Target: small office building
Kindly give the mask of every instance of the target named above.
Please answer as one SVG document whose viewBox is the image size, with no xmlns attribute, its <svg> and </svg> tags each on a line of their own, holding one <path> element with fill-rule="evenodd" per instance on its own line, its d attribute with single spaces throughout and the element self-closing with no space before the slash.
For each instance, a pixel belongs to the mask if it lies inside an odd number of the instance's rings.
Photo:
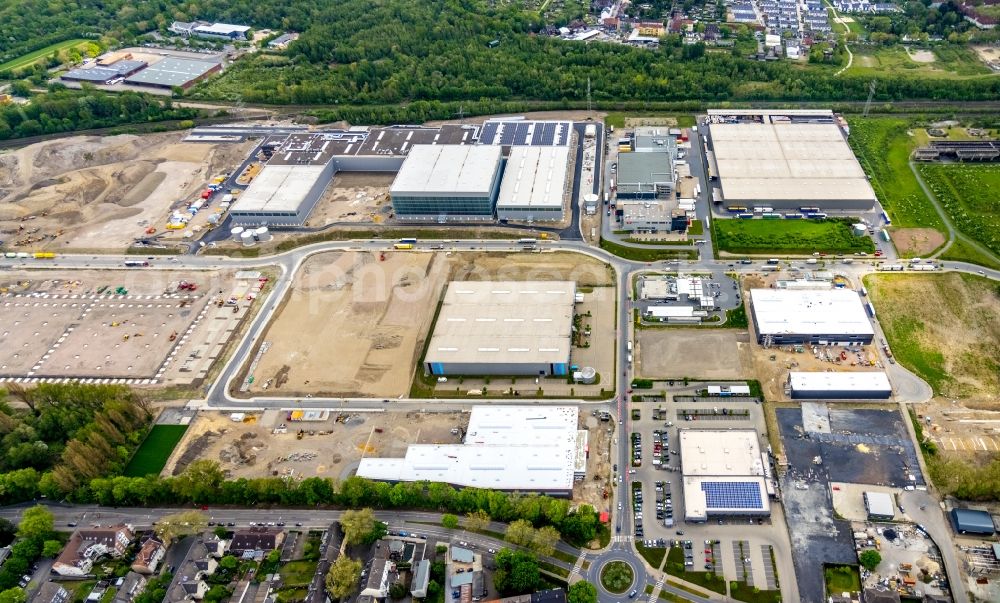
<svg viewBox="0 0 1000 603">
<path fill-rule="evenodd" d="M 632 152 L 619 154 L 616 184 L 616 195 L 618 199 L 661 199 L 673 197 L 675 188 L 675 178 L 671 153 L 649 152 Z"/>
<path fill-rule="evenodd" d="M 895 507 L 892 495 L 884 492 L 871 492 L 865 491 L 863 495 L 864 502 L 867 513 L 868 519 L 874 521 L 891 521 L 895 516 Z"/>
</svg>

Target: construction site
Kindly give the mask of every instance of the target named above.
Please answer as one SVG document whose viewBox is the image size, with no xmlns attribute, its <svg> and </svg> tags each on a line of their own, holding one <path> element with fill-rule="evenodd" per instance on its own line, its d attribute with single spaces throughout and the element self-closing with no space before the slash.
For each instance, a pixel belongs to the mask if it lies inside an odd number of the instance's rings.
<svg viewBox="0 0 1000 603">
<path fill-rule="evenodd" d="M 396 175 L 392 173 L 364 172 L 339 172 L 335 176 L 306 222 L 307 227 L 320 227 L 337 223 L 383 223 L 391 216 L 392 208 L 389 197 L 389 188 Z"/>
<path fill-rule="evenodd" d="M 178 475 L 196 459 L 216 460 L 228 477 L 233 479 L 284 476 L 296 478 L 319 477 L 343 479 L 354 475 L 363 457 L 391 458 L 404 456 L 410 444 L 458 444 L 462 442 L 469 423 L 469 411 L 436 411 L 430 407 L 407 412 L 395 412 L 378 409 L 365 411 L 288 409 L 240 413 L 200 410 L 163 469 L 163 475 Z M 599 510 L 609 510 L 607 499 L 611 470 L 609 457 L 610 433 L 613 423 L 600 421 L 596 415 L 580 412 L 579 427 L 589 432 L 588 479 L 575 483 L 574 501 L 590 503 Z"/>
<path fill-rule="evenodd" d="M 466 252 L 417 253 L 410 251 L 385 252 L 333 252 L 314 255 L 303 264 L 290 291 L 251 356 L 232 394 L 256 396 L 268 390 L 284 396 L 398 397 L 409 394 L 413 377 L 446 283 L 464 280 L 574 280 L 580 289 L 602 287 L 611 301 L 604 305 L 613 308 L 613 279 L 608 265 L 575 253 L 547 253 L 541 254 Z M 581 351 L 607 357 L 597 369 L 611 375 L 613 352 L 599 342 L 614 334 L 613 311 L 600 312 L 602 337 Z"/>
<path fill-rule="evenodd" d="M 786 389 L 789 371 L 810 372 L 835 371 L 839 372 L 884 370 L 885 366 L 881 362 L 874 344 L 845 346 L 832 344 L 826 345 L 794 344 L 765 346 L 754 343 L 745 347 L 749 357 L 747 366 L 760 382 L 764 395 L 768 400 L 783 401 L 792 400 Z M 747 275 L 742 281 L 743 299 L 747 299 L 750 289 L 767 288 L 780 288 L 788 280 L 773 274 Z M 758 339 L 751 320 L 749 339 L 752 343 Z M 831 276 L 831 282 L 847 284 L 843 279 Z"/>
<path fill-rule="evenodd" d="M 0 154 L 0 238 L 7 248 L 17 251 L 54 251 L 123 250 L 137 239 L 163 234 L 172 212 L 196 199 L 214 175 L 234 169 L 253 148 L 254 142 L 216 144 L 182 142 L 184 133 L 168 134 L 73 137 L 39 143 Z M 173 232 L 168 238 L 183 239 L 183 233 Z"/>
<path fill-rule="evenodd" d="M 90 382 L 116 382 L 136 385 L 191 384 L 204 377 L 247 315 L 252 299 L 260 293 L 267 281 L 242 278 L 228 271 L 160 271 L 84 270 L 68 272 L 29 270 L 6 271 L 0 281 L 0 309 L 5 327 L 0 332 L 0 345 L 10 352 L 0 364 L 0 379 L 11 381 L 48 380 L 69 378 Z"/>
</svg>

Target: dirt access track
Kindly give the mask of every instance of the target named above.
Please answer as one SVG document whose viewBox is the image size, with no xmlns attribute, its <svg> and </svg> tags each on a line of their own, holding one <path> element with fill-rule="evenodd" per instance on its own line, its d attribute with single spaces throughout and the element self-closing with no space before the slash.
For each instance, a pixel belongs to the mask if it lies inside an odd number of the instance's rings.
<svg viewBox="0 0 1000 603">
<path fill-rule="evenodd" d="M 255 143 L 228 144 L 183 143 L 185 131 L 165 134 L 92 137 L 78 136 L 40 143 L 0 154 L 0 238 L 9 249 L 30 251 L 121 250 L 143 235 L 147 226 L 163 231 L 171 205 L 193 196 L 217 173 L 227 171 L 242 160 Z"/>
<path fill-rule="evenodd" d="M 304 263 L 286 300 L 261 339 L 270 345 L 257 364 L 248 396 L 275 389 L 274 395 L 297 396 L 312 395 L 374 397 L 398 397 L 409 393 L 415 365 L 420 357 L 445 285 L 451 280 L 574 280 L 581 287 L 614 285 L 611 267 L 584 255 L 572 253 L 442 253 L 400 251 L 383 254 L 364 252 L 332 252 L 315 255 Z"/>
</svg>

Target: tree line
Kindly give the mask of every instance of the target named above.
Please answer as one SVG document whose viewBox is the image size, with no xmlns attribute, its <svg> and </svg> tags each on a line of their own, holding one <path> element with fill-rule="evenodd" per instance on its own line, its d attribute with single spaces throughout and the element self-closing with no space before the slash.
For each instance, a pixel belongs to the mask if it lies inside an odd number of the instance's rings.
<svg viewBox="0 0 1000 603">
<path fill-rule="evenodd" d="M 198 109 L 175 107 L 170 99 L 132 92 L 110 94 L 85 86 L 83 90 L 71 90 L 57 84 L 51 87 L 49 92 L 31 95 L 31 102 L 24 104 L 10 104 L 0 107 L 0 140 L 97 128 L 113 127 L 124 124 L 157 122 L 167 120 L 189 120 L 199 115 Z M 16 82 L 11 88 L 14 94 L 30 93 L 22 83 Z"/>
<path fill-rule="evenodd" d="M 0 401 L 0 472 L 0 503 L 13 503 L 33 499 L 44 491 L 57 500 L 77 490 L 91 479 L 121 471 L 146 434 L 152 416 L 145 401 L 124 386 L 69 384 L 42 384 L 30 389 L 11 383 L 7 389 L 9 396 L 21 402 L 26 409 L 15 409 L 7 399 Z"/>
</svg>

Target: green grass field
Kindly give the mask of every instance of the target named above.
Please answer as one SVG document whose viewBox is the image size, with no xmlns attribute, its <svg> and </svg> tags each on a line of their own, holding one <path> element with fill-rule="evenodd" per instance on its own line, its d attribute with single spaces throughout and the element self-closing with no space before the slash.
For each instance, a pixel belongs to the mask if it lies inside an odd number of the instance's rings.
<svg viewBox="0 0 1000 603">
<path fill-rule="evenodd" d="M 1000 263 L 991 257 L 984 254 L 977 249 L 970 246 L 960 239 L 956 239 L 940 257 L 940 259 L 945 260 L 961 261 L 976 264 L 997 270 L 1000 270 Z"/>
<path fill-rule="evenodd" d="M 285 586 L 308 586 L 313 578 L 316 571 L 317 561 L 296 560 L 286 563 L 278 570 Z"/>
<path fill-rule="evenodd" d="M 936 46 L 932 51 L 921 49 L 913 49 L 914 53 L 933 52 L 934 61 L 926 62 L 914 59 L 920 54 L 910 55 L 904 45 L 851 47 L 854 57 L 852 65 L 844 75 L 873 77 L 890 73 L 903 76 L 962 79 L 976 77 L 994 77 L 989 69 L 982 63 L 971 49 L 958 46 Z"/>
<path fill-rule="evenodd" d="M 58 52 L 86 44 L 88 40 L 78 39 L 73 39 L 53 44 L 4 63 L 0 64 L 0 71 L 15 70 L 19 70 L 28 67 L 52 54 L 54 52 Z"/>
<path fill-rule="evenodd" d="M 1000 315 L 1000 287 L 990 279 L 968 274 L 945 273 L 941 274 L 871 274 L 864 277 L 864 281 L 886 337 L 896 360 L 926 381 L 933 389 L 936 395 L 994 401 L 1000 398 L 1000 331 L 996 327 L 996 317 Z"/>
<path fill-rule="evenodd" d="M 926 163 L 917 166 L 921 176 L 950 217 L 955 226 L 970 237 L 987 247 L 995 254 L 1000 254 L 1000 164 L 956 164 Z"/>
<path fill-rule="evenodd" d="M 134 455 L 124 470 L 124 475 L 131 477 L 140 477 L 152 474 L 158 474 L 164 467 L 170 455 L 186 431 L 187 425 L 155 425 Z"/>
<path fill-rule="evenodd" d="M 830 219 L 824 220 L 775 220 L 715 219 L 713 223 L 713 236 L 720 251 L 742 254 L 753 253 L 782 254 L 811 254 L 815 252 L 838 253 L 873 252 L 876 247 L 868 236 L 855 236 L 851 230 L 851 220 Z"/>
<path fill-rule="evenodd" d="M 696 259 L 698 255 L 697 251 L 675 250 L 670 250 L 655 248 L 633 248 L 615 243 L 602 238 L 600 241 L 600 247 L 610 253 L 619 257 L 636 261 L 651 262 L 670 259 Z"/>
<path fill-rule="evenodd" d="M 825 569 L 824 573 L 827 592 L 828 595 L 838 594 L 845 592 L 859 592 L 861 587 L 860 578 L 858 572 L 858 568 L 853 566 L 830 566 Z"/>
<path fill-rule="evenodd" d="M 889 214 L 895 228 L 931 228 L 945 233 L 944 225 L 930 201 L 924 193 L 909 167 L 909 156 L 914 147 L 914 142 L 907 132 L 911 125 L 906 120 L 898 118 L 857 118 L 850 121 L 851 132 L 849 142 L 867 174 L 876 193 L 884 208 Z"/>
<path fill-rule="evenodd" d="M 748 586 L 746 582 L 740 581 L 731 582 L 730 595 L 733 599 L 750 603 L 779 603 L 781 600 L 780 590 L 763 590 Z"/>
</svg>

